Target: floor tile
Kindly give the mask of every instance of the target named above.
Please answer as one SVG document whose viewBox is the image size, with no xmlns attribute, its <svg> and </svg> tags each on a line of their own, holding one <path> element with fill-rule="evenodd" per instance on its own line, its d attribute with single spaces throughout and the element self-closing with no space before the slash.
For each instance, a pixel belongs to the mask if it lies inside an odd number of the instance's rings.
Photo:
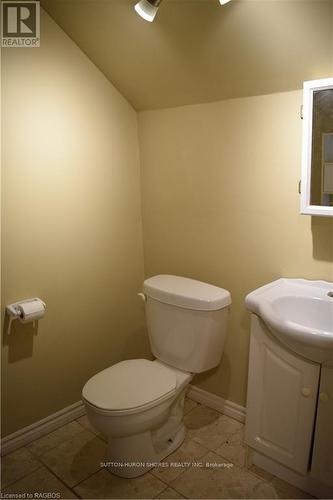
<svg viewBox="0 0 333 500">
<path fill-rule="evenodd" d="M 259 477 L 266 481 L 270 482 L 274 477 L 274 475 L 257 466 L 253 464 L 249 467 L 248 468 L 249 471 Z"/>
<path fill-rule="evenodd" d="M 279 498 L 276 492 L 274 487 L 269 483 L 265 481 L 262 481 L 262 482 L 255 486 L 251 492 L 251 499 L 261 499 L 265 500 L 270 499 L 275 499 Z"/>
<path fill-rule="evenodd" d="M 198 443 L 188 438 L 186 438 L 181 446 L 170 455 L 163 460 L 161 464 L 168 464 L 168 467 L 157 467 L 151 470 L 151 473 L 163 481 L 168 484 L 187 469 L 189 468 L 191 463 L 198 460 L 207 453 L 207 449 Z"/>
<path fill-rule="evenodd" d="M 101 462 L 105 460 L 106 449 L 106 445 L 99 437 L 87 430 L 83 430 L 82 432 L 70 440 L 44 454 L 41 459 L 50 469 L 70 487 L 75 485 L 99 470 Z"/>
<path fill-rule="evenodd" d="M 188 436 L 213 451 L 223 444 L 230 436 L 243 428 L 243 424 L 231 418 L 221 414 L 216 411 L 203 406 L 199 406 L 188 413 L 184 418 L 184 422 L 188 430 Z"/>
<path fill-rule="evenodd" d="M 98 433 L 98 431 L 93 427 L 88 418 L 87 415 L 84 415 L 82 416 L 76 420 L 76 422 L 86 429 L 89 430 L 97 435 Z"/>
<path fill-rule="evenodd" d="M 25 448 L 21 448 L 1 458 L 1 481 L 2 489 L 14 482 L 41 467 L 41 463 Z"/>
<path fill-rule="evenodd" d="M 80 424 L 81 426 L 99 436 L 103 441 L 107 442 L 107 437 L 99 432 L 98 430 L 93 427 L 88 418 L 87 415 L 83 415 L 83 416 L 76 420 L 76 422 Z"/>
<path fill-rule="evenodd" d="M 278 498 L 283 499 L 304 499 L 315 498 L 307 493 L 293 486 L 281 479 L 274 477 L 271 483 L 272 487 L 273 486 Z"/>
<path fill-rule="evenodd" d="M 174 499 L 182 499 L 186 498 L 175 490 L 169 487 L 167 487 L 167 488 L 155 498 L 160 499 L 170 500 Z"/>
<path fill-rule="evenodd" d="M 175 489 L 187 498 L 201 498 L 205 499 L 218 498 L 236 499 L 247 498 L 251 498 L 251 494 L 255 487 L 262 482 L 259 478 L 236 466 L 226 467 L 221 467 L 225 462 L 222 457 L 212 452 L 208 452 L 201 460 L 206 467 L 201 468 L 190 468 L 173 481 L 170 486 Z M 216 465 L 206 468 L 207 462 Z"/>
<path fill-rule="evenodd" d="M 191 399 L 186 397 L 185 399 L 184 406 L 184 414 L 186 414 L 190 411 L 199 406 L 199 403 Z"/>
<path fill-rule="evenodd" d="M 38 439 L 26 446 L 31 452 L 37 456 L 41 456 L 42 455 L 61 444 L 65 441 L 70 439 L 79 434 L 83 429 L 75 420 Z"/>
<path fill-rule="evenodd" d="M 101 463 L 105 460 L 106 446 L 97 431 L 91 427 L 86 416 L 66 425 L 28 445 L 5 456 L 2 460 L 2 485 L 4 494 L 41 493 L 59 493 L 61 498 L 77 498 L 70 488 L 74 488 L 77 495 L 83 498 L 126 499 L 144 498 L 149 499 L 157 498 L 164 499 L 200 498 L 207 499 L 215 498 L 282 499 L 307 499 L 313 497 L 254 465 L 245 468 L 245 447 L 243 443 L 243 424 L 186 398 L 185 403 L 185 420 L 188 430 L 187 436 L 181 447 L 163 460 L 167 467 L 157 467 L 144 475 L 133 479 L 119 478 L 105 469 L 100 469 Z M 206 462 L 215 463 L 215 467 L 205 466 Z M 52 471 L 48 470 L 43 463 Z"/>
<path fill-rule="evenodd" d="M 130 499 L 139 498 L 150 499 L 154 498 L 165 489 L 166 485 L 155 477 L 149 473 L 147 473 L 137 478 L 128 479 L 126 478 L 120 478 L 105 470 L 101 470 L 82 483 L 75 487 L 75 492 L 85 499 L 95 498 L 114 499 Z"/>
<path fill-rule="evenodd" d="M 214 451 L 231 462 L 240 467 L 244 467 L 246 462 L 246 447 L 244 443 L 244 430 L 243 428 L 232 434 Z"/>
<path fill-rule="evenodd" d="M 66 499 L 77 498 L 77 496 L 71 491 L 60 481 L 44 467 L 42 467 L 20 480 L 16 482 L 4 490 L 3 494 L 29 494 L 46 493 L 59 494 L 54 498 L 61 498 Z"/>
</svg>

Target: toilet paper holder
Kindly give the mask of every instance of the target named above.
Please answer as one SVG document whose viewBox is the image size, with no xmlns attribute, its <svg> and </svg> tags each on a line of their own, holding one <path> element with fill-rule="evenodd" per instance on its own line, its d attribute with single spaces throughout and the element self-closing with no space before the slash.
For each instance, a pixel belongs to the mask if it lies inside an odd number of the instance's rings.
<svg viewBox="0 0 333 500">
<path fill-rule="evenodd" d="M 46 304 L 39 298 L 35 298 L 27 299 L 6 306 L 6 312 L 9 317 L 9 321 L 7 330 L 7 334 L 10 335 L 11 331 L 12 322 L 17 319 L 23 323 L 34 322 L 40 319 L 44 316 L 46 308 Z"/>
</svg>

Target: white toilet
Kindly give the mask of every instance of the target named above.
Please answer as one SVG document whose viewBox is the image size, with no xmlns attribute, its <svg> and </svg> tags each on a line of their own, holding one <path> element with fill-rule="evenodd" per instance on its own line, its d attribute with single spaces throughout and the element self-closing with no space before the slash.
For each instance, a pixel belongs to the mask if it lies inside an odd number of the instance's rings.
<svg viewBox="0 0 333 500">
<path fill-rule="evenodd" d="M 183 422 L 183 408 L 186 389 L 195 374 L 208 370 L 218 365 L 220 361 L 226 336 L 228 311 L 231 301 L 230 292 L 215 286 L 186 278 L 167 275 L 159 275 L 146 280 L 143 286 L 148 330 L 151 348 L 156 360 L 136 359 L 119 362 L 95 375 L 84 386 L 82 396 L 88 417 L 93 426 L 108 437 L 108 467 L 111 472 L 123 477 L 135 477 L 144 473 L 180 446 L 185 436 L 185 428 Z"/>
</svg>

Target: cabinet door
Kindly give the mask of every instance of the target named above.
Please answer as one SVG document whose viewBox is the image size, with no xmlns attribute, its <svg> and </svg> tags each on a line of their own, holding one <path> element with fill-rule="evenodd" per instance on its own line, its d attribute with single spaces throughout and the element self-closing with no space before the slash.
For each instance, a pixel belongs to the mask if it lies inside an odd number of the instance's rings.
<svg viewBox="0 0 333 500">
<path fill-rule="evenodd" d="M 263 322 L 256 316 L 252 314 L 247 405 L 246 430 L 246 441 L 249 446 L 263 454 L 302 474 L 306 474 L 308 470 L 316 404 L 319 376 L 319 365 L 295 355 L 283 347 L 271 334 Z"/>
<path fill-rule="evenodd" d="M 311 471 L 311 475 L 324 482 L 333 486 L 333 367 L 323 367 L 322 372 L 319 392 L 318 405 L 313 453 Z"/>
</svg>

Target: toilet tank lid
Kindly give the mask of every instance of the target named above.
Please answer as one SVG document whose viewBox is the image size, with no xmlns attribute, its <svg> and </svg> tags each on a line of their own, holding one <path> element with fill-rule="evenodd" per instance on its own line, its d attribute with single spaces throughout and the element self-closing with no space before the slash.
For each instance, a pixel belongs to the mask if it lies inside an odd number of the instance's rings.
<svg viewBox="0 0 333 500">
<path fill-rule="evenodd" d="M 231 296 L 229 291 L 210 284 L 187 278 L 170 275 L 157 275 L 144 281 L 143 290 L 147 296 L 164 303 L 190 309 L 208 311 L 221 309 L 231 304 Z"/>
</svg>

